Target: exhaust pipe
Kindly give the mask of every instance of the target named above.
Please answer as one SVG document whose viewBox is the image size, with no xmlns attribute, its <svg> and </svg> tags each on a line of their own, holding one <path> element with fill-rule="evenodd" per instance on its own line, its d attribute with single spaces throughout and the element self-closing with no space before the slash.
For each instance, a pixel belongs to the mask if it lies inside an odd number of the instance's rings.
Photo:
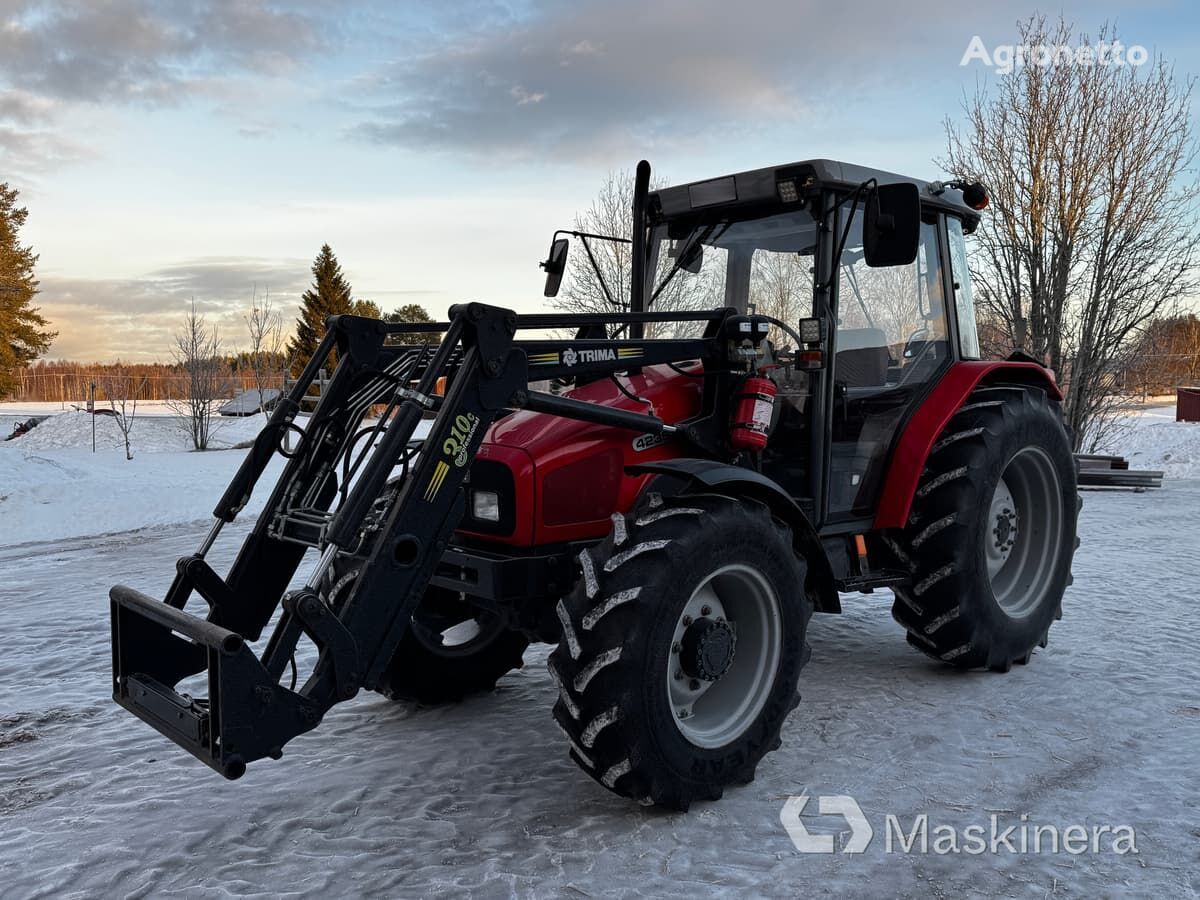
<svg viewBox="0 0 1200 900">
<path fill-rule="evenodd" d="M 647 205 L 651 168 L 647 160 L 640 160 L 636 169 L 632 210 L 632 240 L 631 251 L 632 255 L 631 276 L 630 311 L 639 313 L 646 311 L 645 283 L 646 277 L 647 245 Z M 630 324 L 630 337 L 637 340 L 644 339 L 644 323 L 635 322 Z"/>
</svg>

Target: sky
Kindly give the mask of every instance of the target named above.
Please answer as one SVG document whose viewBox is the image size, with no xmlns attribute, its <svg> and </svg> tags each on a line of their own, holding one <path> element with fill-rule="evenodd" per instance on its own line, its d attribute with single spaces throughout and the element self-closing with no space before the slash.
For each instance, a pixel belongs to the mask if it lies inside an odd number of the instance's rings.
<svg viewBox="0 0 1200 900">
<path fill-rule="evenodd" d="M 415 302 L 441 317 L 452 303 L 473 299 L 531 312 L 543 307 L 540 270 L 551 233 L 588 206 L 607 177 L 649 158 L 657 175 L 678 183 L 807 158 L 830 157 L 933 179 L 945 145 L 944 121 L 959 118 L 964 95 L 998 76 L 978 61 L 959 65 L 974 36 L 990 48 L 1015 42 L 1016 22 L 1038 9 L 1010 3 L 775 0 L 459 0 L 331 3 L 318 0 L 79 0 L 73 3 L 0 1 L 0 179 L 19 189 L 30 214 L 21 238 L 39 253 L 40 309 L 59 333 L 48 356 L 86 361 L 167 361 L 173 332 L 192 303 L 218 327 L 227 350 L 246 347 L 244 315 L 257 291 L 293 320 L 320 245 L 331 244 L 356 295 L 388 309 Z M 1181 74 L 1200 74 L 1200 11 L 1191 0 L 1073 2 L 1040 9 L 1093 33 L 1113 22 L 1121 39 L 1172 60 Z"/>
</svg>

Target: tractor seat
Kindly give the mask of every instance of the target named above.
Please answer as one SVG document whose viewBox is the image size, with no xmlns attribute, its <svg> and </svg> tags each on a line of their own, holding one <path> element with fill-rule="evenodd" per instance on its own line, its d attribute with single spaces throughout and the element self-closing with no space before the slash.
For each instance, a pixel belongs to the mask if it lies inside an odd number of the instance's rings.
<svg viewBox="0 0 1200 900">
<path fill-rule="evenodd" d="M 837 351 L 835 357 L 835 377 L 849 388 L 870 387 L 879 387 L 886 384 L 890 359 L 890 354 L 885 333 L 880 328 L 843 329 L 837 332 Z"/>
</svg>

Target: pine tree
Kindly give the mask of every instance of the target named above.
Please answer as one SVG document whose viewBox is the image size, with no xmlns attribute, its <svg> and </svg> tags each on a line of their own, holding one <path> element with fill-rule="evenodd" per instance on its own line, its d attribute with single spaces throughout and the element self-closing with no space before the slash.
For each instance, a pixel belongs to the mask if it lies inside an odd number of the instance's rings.
<svg viewBox="0 0 1200 900">
<path fill-rule="evenodd" d="M 296 334 L 289 343 L 288 350 L 293 374 L 298 374 L 312 357 L 325 334 L 325 320 L 328 316 L 354 313 L 354 304 L 351 298 L 351 289 L 330 246 L 324 244 L 312 265 L 313 285 L 302 296 L 301 314 L 297 321 Z M 336 363 L 336 353 L 330 357 L 330 367 Z"/>
<path fill-rule="evenodd" d="M 16 205 L 18 190 L 9 188 L 8 183 L 0 183 L 0 397 L 8 395 L 16 386 L 15 370 L 35 359 L 48 349 L 57 333 L 46 329 L 47 321 L 31 303 L 38 292 L 38 282 L 34 276 L 34 267 L 38 259 L 30 247 L 21 247 L 17 234 L 29 214 L 27 209 Z"/>
<path fill-rule="evenodd" d="M 369 318 L 382 319 L 383 315 L 381 308 L 374 302 L 370 300 L 360 299 L 354 301 L 352 310 L 355 315 Z"/>
<path fill-rule="evenodd" d="M 407 304 L 396 309 L 384 318 L 388 323 L 425 323 L 435 321 L 423 307 L 417 304 Z M 390 335 L 390 342 L 416 345 L 441 343 L 442 333 L 416 332 L 406 332 Z"/>
</svg>

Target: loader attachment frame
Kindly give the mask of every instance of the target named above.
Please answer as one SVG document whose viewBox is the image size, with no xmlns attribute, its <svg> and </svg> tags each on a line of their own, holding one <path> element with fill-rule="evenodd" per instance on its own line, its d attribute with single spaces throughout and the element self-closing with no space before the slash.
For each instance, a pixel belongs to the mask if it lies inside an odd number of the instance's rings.
<svg viewBox="0 0 1200 900">
<path fill-rule="evenodd" d="M 726 414 L 716 380 L 730 377 L 726 340 L 745 338 L 747 318 L 728 308 L 705 312 L 519 316 L 506 309 L 473 303 L 452 307 L 449 323 L 394 324 L 350 315 L 330 318 L 325 339 L 287 397 L 276 407 L 214 511 L 215 523 L 196 554 L 178 560 L 176 577 L 162 602 L 120 584 L 110 590 L 114 700 L 228 778 L 239 778 L 253 760 L 279 757 L 287 741 L 317 726 L 329 707 L 379 683 L 464 512 L 462 486 L 489 425 L 509 409 L 523 408 L 655 434 L 676 433 L 712 457 Z M 655 417 L 530 391 L 528 381 L 568 376 L 605 377 L 634 367 L 698 359 L 705 363 L 704 407 L 698 417 L 673 427 Z M 235 519 L 276 452 L 288 458 L 283 472 L 226 577 L 220 576 L 205 559 L 225 524 Z M 703 337 L 653 340 L 515 340 L 518 329 L 570 329 L 584 336 L 601 327 L 668 321 L 706 322 Z M 361 559 L 353 585 L 330 607 L 322 591 L 324 579 L 339 556 Z M 294 421 L 316 375 L 335 351 L 338 366 L 304 430 Z M 280 683 L 303 636 L 317 646 L 317 662 L 304 684 L 287 687 Z M 439 345 L 393 345 L 391 334 L 445 333 Z M 207 696 L 196 698 L 176 690 L 182 681 L 207 672 Z M 302 588 L 287 590 L 309 550 L 319 557 Z M 209 606 L 203 618 L 184 611 L 191 594 L 198 594 Z M 425 442 L 413 441 L 419 423 L 436 410 Z M 251 646 L 274 620 L 274 627 L 260 656 Z M 385 406 L 374 425 L 360 426 L 370 407 Z M 282 439 L 290 430 L 301 436 L 296 450 L 284 450 Z M 435 391 L 444 376 L 444 397 Z"/>
</svg>

